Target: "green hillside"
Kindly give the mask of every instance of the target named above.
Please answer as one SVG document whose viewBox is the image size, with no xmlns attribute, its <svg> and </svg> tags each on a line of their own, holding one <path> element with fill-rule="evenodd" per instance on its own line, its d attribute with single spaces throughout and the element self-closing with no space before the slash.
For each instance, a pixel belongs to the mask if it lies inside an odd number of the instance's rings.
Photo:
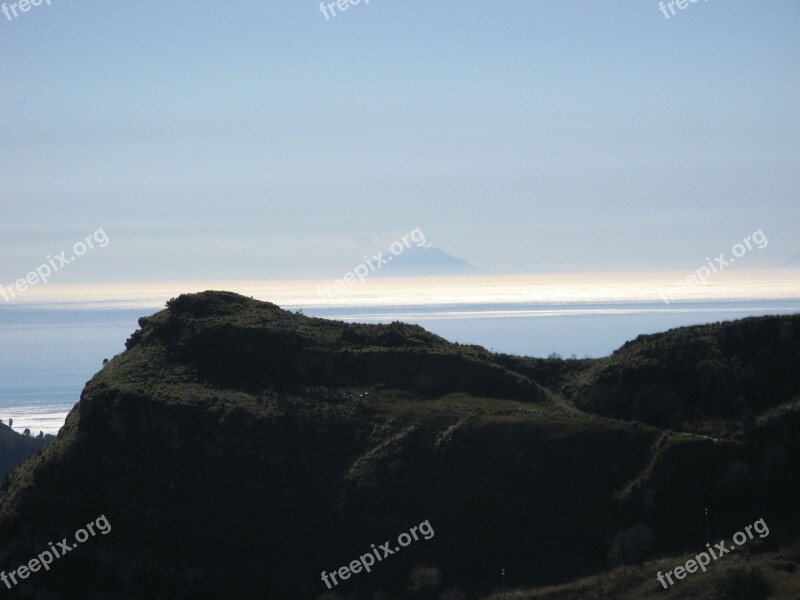
<svg viewBox="0 0 800 600">
<path fill-rule="evenodd" d="M 516 589 L 567 584 L 515 598 L 588 598 L 585 587 L 627 586 L 624 590 L 657 589 L 651 566 L 606 572 L 616 562 L 637 563 L 691 551 L 705 543 L 704 508 L 710 507 L 712 536 L 725 536 L 762 517 L 772 532 L 752 548 L 752 563 L 776 590 L 779 564 L 795 564 L 798 526 L 800 316 L 758 318 L 638 338 L 607 359 L 572 361 L 494 355 L 479 347 L 454 344 L 411 324 L 357 325 L 311 318 L 230 293 L 208 292 L 174 298 L 165 310 L 141 320 L 124 353 L 111 360 L 87 385 L 58 438 L 10 474 L 0 492 L 0 566 L 10 570 L 102 513 L 114 527 L 108 535 L 94 537 L 8 594 L 38 593 L 43 598 L 315 598 L 334 593 L 346 599 L 459 597 L 458 589 L 475 599 L 496 592 L 504 568 Z M 329 592 L 320 577 L 427 519 L 435 531 L 433 539 L 415 542 Z M 691 587 L 719 586 L 716 576 L 695 576 Z M 619 532 L 650 532 L 621 545 Z M 419 588 L 408 590 L 412 571 Z"/>
</svg>

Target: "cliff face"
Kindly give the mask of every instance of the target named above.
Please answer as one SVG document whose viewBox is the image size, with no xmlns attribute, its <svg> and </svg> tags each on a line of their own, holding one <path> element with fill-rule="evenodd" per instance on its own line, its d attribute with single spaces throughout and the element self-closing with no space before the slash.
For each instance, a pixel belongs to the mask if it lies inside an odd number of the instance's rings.
<svg viewBox="0 0 800 600">
<path fill-rule="evenodd" d="M 210 292 L 177 298 L 163 311 L 141 321 L 125 350 L 90 381 L 58 438 L 8 476 L 0 492 L 0 565 L 8 572 L 102 514 L 112 525 L 110 533 L 90 538 L 43 572 L 35 573 L 7 593 L 39 598 L 315 598 L 327 590 L 319 573 L 334 571 L 403 532 L 427 519 L 436 536 L 418 541 L 336 587 L 342 597 L 370 599 L 380 589 L 396 597 L 434 597 L 450 587 L 479 592 L 496 587 L 500 567 L 521 583 L 557 582 L 605 567 L 609 537 L 639 521 L 653 528 L 656 553 L 686 547 L 703 537 L 702 507 L 711 506 L 719 533 L 765 517 L 774 531 L 768 542 L 797 535 L 798 415 L 794 374 L 768 365 L 798 363 L 797 345 L 786 346 L 781 331 L 800 331 L 799 317 L 753 320 L 742 326 L 743 344 L 758 339 L 761 360 L 747 363 L 771 380 L 757 399 L 744 397 L 753 417 L 726 413 L 727 437 L 698 434 L 694 422 L 678 433 L 626 420 L 624 411 L 577 401 L 608 384 L 602 376 L 615 360 L 544 362 L 494 355 L 479 347 L 454 345 L 417 327 L 400 324 L 366 326 L 313 319 L 233 294 Z M 436 566 L 443 575 L 436 594 L 405 592 L 409 572 L 418 565 Z M 662 346 L 680 345 L 690 329 L 664 334 Z M 637 340 L 620 352 L 647 349 L 647 340 Z"/>
</svg>

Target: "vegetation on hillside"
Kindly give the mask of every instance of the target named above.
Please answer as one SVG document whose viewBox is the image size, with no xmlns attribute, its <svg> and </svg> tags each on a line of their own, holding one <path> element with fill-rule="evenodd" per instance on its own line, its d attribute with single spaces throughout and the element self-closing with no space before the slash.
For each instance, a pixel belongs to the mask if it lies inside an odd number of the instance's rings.
<svg viewBox="0 0 800 600">
<path fill-rule="evenodd" d="M 711 535 L 723 537 L 760 517 L 770 523 L 771 535 L 742 558 L 774 586 L 777 570 L 758 556 L 794 564 L 796 554 L 780 555 L 780 546 L 797 541 L 800 404 L 797 399 L 798 316 L 754 319 L 641 337 L 604 360 L 533 359 L 493 354 L 480 347 L 454 344 L 411 324 L 354 325 L 308 317 L 230 293 L 208 292 L 174 298 L 165 310 L 141 320 L 124 353 L 112 359 L 88 384 L 59 437 L 9 475 L 0 493 L 0 567 L 21 564 L 48 543 L 103 513 L 113 525 L 113 532 L 77 549 L 34 584 L 42 597 L 195 598 L 474 598 L 498 589 L 503 568 L 516 588 L 575 583 L 526 593 L 532 598 L 585 598 L 584 588 L 642 590 L 650 561 L 691 551 L 705 543 L 704 508 L 711 509 Z M 329 592 L 319 578 L 427 518 L 437 535 L 423 544 L 413 544 Z M 717 578 L 696 577 L 687 589 L 717 586 Z"/>
</svg>

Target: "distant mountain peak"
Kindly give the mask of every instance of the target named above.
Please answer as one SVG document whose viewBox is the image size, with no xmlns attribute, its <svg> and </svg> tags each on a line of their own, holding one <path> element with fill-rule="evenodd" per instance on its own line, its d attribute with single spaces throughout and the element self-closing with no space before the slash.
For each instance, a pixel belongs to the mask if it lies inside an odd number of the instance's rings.
<svg viewBox="0 0 800 600">
<path fill-rule="evenodd" d="M 388 258 L 391 262 L 382 268 L 380 273 L 384 275 L 395 276 L 455 275 L 478 274 L 479 269 L 467 261 L 459 258 L 430 244 L 422 246 L 411 246 L 398 255 L 390 254 Z"/>
</svg>

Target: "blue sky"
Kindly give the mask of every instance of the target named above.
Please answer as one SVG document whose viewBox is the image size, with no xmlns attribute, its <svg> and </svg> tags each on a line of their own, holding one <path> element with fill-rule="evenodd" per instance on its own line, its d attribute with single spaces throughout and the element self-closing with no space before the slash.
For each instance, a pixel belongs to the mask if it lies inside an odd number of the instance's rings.
<svg viewBox="0 0 800 600">
<path fill-rule="evenodd" d="M 773 266 L 800 251 L 800 2 L 715 0 L 691 4 L 667 21 L 654 0 L 576 1 L 370 0 L 326 21 L 315 1 L 259 2 L 52 0 L 10 21 L 0 15 L 0 283 L 9 283 L 102 226 L 112 243 L 71 265 L 63 282 L 334 277 L 418 226 L 436 246 L 485 268 L 505 270 L 624 271 L 694 268 L 761 228 L 771 243 L 749 259 L 753 266 Z"/>
</svg>

